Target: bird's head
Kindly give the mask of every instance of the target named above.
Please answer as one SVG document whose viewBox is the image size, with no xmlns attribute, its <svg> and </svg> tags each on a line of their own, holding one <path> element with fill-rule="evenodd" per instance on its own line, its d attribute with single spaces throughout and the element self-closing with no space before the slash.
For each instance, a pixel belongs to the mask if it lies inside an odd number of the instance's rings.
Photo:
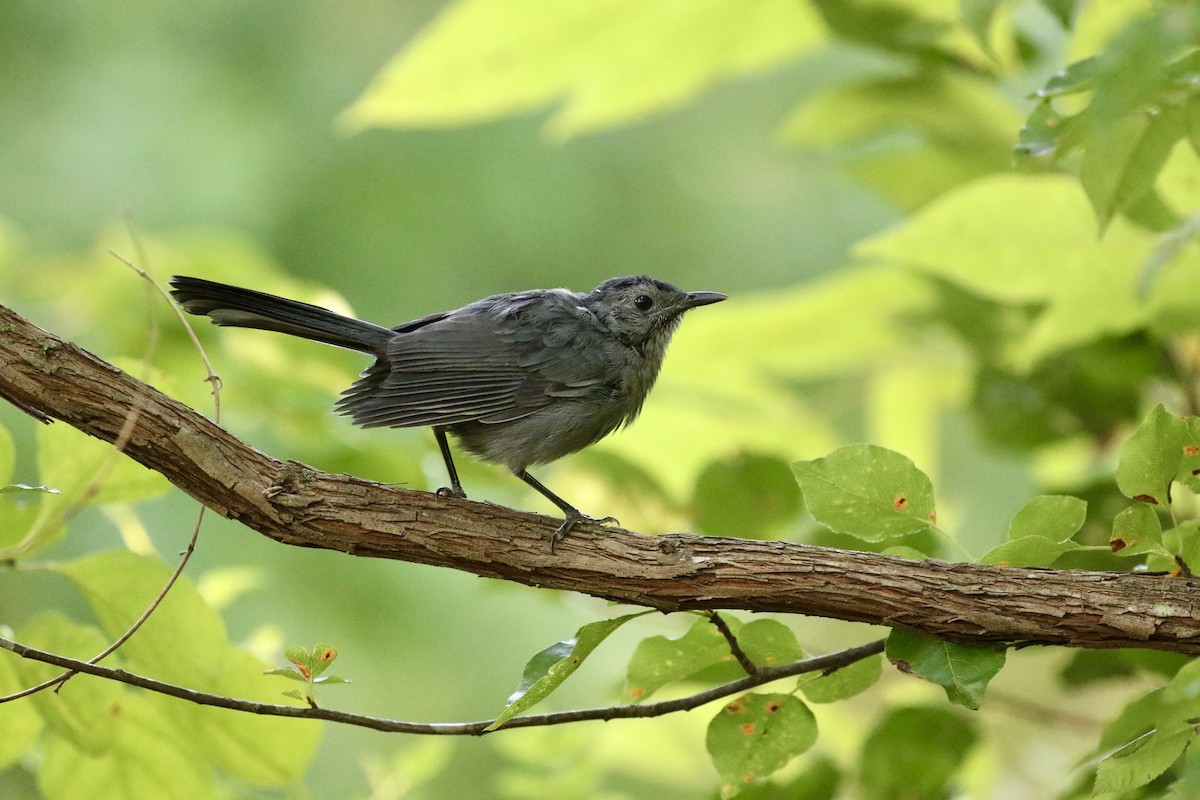
<svg viewBox="0 0 1200 800">
<path fill-rule="evenodd" d="M 661 358 L 667 344 L 683 313 L 692 308 L 725 300 L 725 295 L 713 292 L 685 292 L 666 282 L 645 276 L 630 276 L 607 280 L 586 296 L 585 303 L 610 332 L 626 345 L 637 348 L 646 356 Z"/>
</svg>

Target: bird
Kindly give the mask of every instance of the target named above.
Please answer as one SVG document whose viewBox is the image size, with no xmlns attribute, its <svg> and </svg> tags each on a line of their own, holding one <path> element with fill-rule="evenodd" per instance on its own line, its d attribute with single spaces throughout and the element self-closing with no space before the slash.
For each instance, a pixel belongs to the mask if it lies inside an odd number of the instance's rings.
<svg viewBox="0 0 1200 800">
<path fill-rule="evenodd" d="M 176 275 L 170 281 L 172 297 L 189 313 L 208 317 L 214 325 L 275 331 L 360 352 L 376 359 L 338 399 L 334 409 L 361 427 L 431 427 L 451 482 L 437 493 L 466 499 L 446 436 L 451 433 L 463 449 L 484 462 L 500 464 L 555 505 L 565 516 L 550 541 L 550 550 L 580 522 L 613 523 L 616 519 L 588 517 L 532 476 L 527 468 L 549 463 L 592 444 L 636 419 L 659 373 L 669 341 L 686 311 L 728 299 L 718 292 L 685 292 L 662 280 L 643 275 L 610 278 L 589 292 L 552 289 L 495 294 L 456 309 L 385 327 L 296 300 L 200 278 Z"/>
</svg>

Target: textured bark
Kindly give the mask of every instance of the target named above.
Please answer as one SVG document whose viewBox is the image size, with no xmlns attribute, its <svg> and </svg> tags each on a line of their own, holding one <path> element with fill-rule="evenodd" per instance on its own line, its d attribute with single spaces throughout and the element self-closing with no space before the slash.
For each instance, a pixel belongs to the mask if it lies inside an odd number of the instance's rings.
<svg viewBox="0 0 1200 800">
<path fill-rule="evenodd" d="M 70 343 L 64 342 L 0 305 L 0 395 L 33 415 L 58 419 L 111 444 L 129 426 L 124 452 L 212 509 L 282 543 L 443 566 L 540 587 L 569 590 L 658 609 L 737 609 L 805 614 L 912 629 L 966 643 L 1050 644 L 1092 648 L 1146 647 L 1200 655 L 1200 580 L 1098 572 L 1008 568 L 924 561 L 781 542 L 702 537 L 688 534 L 645 536 L 618 528 L 581 524 L 550 554 L 549 539 L 559 520 L 491 505 L 387 486 L 274 459 L 251 448 L 198 413 Z"/>
</svg>

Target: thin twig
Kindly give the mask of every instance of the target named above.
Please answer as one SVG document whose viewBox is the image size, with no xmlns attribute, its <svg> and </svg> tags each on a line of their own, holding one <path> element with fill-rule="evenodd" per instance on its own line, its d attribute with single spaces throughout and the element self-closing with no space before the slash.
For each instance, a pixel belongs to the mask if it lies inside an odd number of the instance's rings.
<svg viewBox="0 0 1200 800">
<path fill-rule="evenodd" d="M 717 611 L 705 611 L 706 616 L 709 620 L 725 638 L 732 654 L 748 675 L 756 675 L 760 669 L 749 657 L 741 647 L 734 633 Z"/>
<path fill-rule="evenodd" d="M 0 638 L 0 646 L 24 658 L 63 667 L 71 671 L 89 674 L 200 704 L 263 715 L 322 720 L 382 731 L 431 735 L 484 735 L 495 720 L 455 723 L 421 723 L 390 719 L 320 708 L 279 705 L 245 700 L 201 692 L 121 670 L 102 666 L 35 649 L 5 638 Z M 584 721 L 658 717 L 666 714 L 690 710 L 711 702 L 744 692 L 770 682 L 810 672 L 829 672 L 882 652 L 885 640 L 879 640 L 855 647 L 777 667 L 761 667 L 756 674 L 678 699 L 640 705 L 626 705 L 522 716 L 509 720 L 502 728 L 538 727 Z"/>
<path fill-rule="evenodd" d="M 189 540 L 174 570 L 157 595 L 133 623 L 118 637 L 100 652 L 91 658 L 87 663 L 95 664 L 113 653 L 132 637 L 157 609 L 178 580 L 195 550 L 200 530 L 207 511 L 206 507 L 201 504 Z M 170 300 L 170 297 L 148 272 L 114 252 L 110 251 L 114 257 L 132 269 L 163 297 L 175 311 L 177 317 L 187 331 L 208 370 L 208 379 L 211 384 L 214 401 L 214 421 L 220 422 L 220 384 L 212 370 L 207 354 L 188 321 Z M 0 704 L 28 696 L 51 687 L 57 687 L 55 691 L 78 672 L 69 670 L 37 685 L 0 697 Z M 132 433 L 140 407 L 134 407 L 129 415 L 114 446 L 114 455 L 122 450 Z M 158 340 L 158 330 L 152 316 L 149 331 L 150 342 L 143 363 L 148 365 L 150 355 Z M 144 262 L 145 257 L 139 239 L 134 235 L 134 245 Z M 92 484 L 100 479 L 99 473 Z"/>
</svg>

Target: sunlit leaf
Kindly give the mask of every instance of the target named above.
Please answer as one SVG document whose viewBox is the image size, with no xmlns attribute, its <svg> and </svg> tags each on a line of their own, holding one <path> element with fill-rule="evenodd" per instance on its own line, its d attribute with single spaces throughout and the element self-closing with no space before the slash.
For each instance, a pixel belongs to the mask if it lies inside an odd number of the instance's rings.
<svg viewBox="0 0 1200 800">
<path fill-rule="evenodd" d="M 1175 144 L 1184 134 L 1182 119 L 1174 112 L 1119 117 L 1104 125 L 1094 125 L 1083 151 L 1080 179 L 1103 227 L 1114 214 L 1130 208 L 1150 190 Z"/>
<path fill-rule="evenodd" d="M 1039 535 L 1031 535 L 1008 541 L 990 550 L 980 559 L 980 563 L 1016 567 L 1048 567 L 1063 554 L 1079 549 L 1081 545 L 1069 539 L 1059 540 Z"/>
<path fill-rule="evenodd" d="M 550 120 L 550 131 L 567 137 L 641 119 L 690 100 L 719 80 L 760 71 L 795 59 L 823 41 L 823 25 L 809 7 L 784 0 L 769 0 L 748 5 L 730 0 L 702 0 L 686 3 L 639 3 L 632 0 L 458 0 L 450 5 L 381 71 L 373 83 L 344 116 L 350 126 L 432 127 L 467 124 L 539 108 L 561 99 L 563 105 Z"/>
<path fill-rule="evenodd" d="M 506 721 L 540 702 L 562 684 L 596 648 L 614 631 L 626 622 L 646 613 L 641 612 L 589 623 L 579 628 L 574 637 L 551 645 L 534 656 L 527 664 L 517 688 L 510 696 L 505 707 L 488 729 L 493 730 L 503 726 Z"/>
<path fill-rule="evenodd" d="M 16 453 L 15 444 L 11 434 L 6 427 L 0 424 L 0 486 L 7 484 L 12 478 L 16 460 Z"/>
<path fill-rule="evenodd" d="M 837 531 L 871 541 L 878 541 L 925 531 L 935 523 L 935 513 L 932 485 L 928 477 L 903 455 L 874 445 L 851 445 L 823 458 L 793 463 L 793 469 L 800 484 L 808 509 L 817 520 Z"/>
<path fill-rule="evenodd" d="M 198 690 L 270 702 L 277 696 L 277 684 L 262 673 L 269 666 L 228 642 L 223 623 L 186 578 L 180 580 L 134 637 L 121 648 L 121 655 L 133 669 Z M 226 718 L 210 709 L 157 696 L 148 701 L 159 706 L 189 741 L 196 754 L 242 779 L 258 785 L 276 785 L 294 780 L 306 769 L 320 738 L 320 726 L 314 722 L 248 714 L 235 725 L 229 725 Z M 116 550 L 87 557 L 55 567 L 81 590 L 106 634 L 114 637 L 125 631 L 163 586 L 170 572 L 158 560 Z"/>
<path fill-rule="evenodd" d="M 1129 556 L 1150 553 L 1166 554 L 1162 541 L 1162 525 L 1157 513 L 1151 506 L 1144 504 L 1136 504 L 1121 511 L 1114 519 L 1110 541 L 1113 552 L 1123 556 Z"/>
<path fill-rule="evenodd" d="M 1146 323 L 1147 311 L 1135 293 L 1141 267 L 1155 243 L 1145 232 L 1114 222 L 1101 241 L 1085 194 L 1073 179 L 1059 175 L 1007 175 L 982 178 L 943 196 L 912 216 L 905 224 L 863 242 L 856 248 L 860 256 L 913 267 L 996 302 L 1039 304 L 1040 310 L 1011 347 L 1010 360 L 1023 371 L 1051 354 L 1137 329 Z"/>
<path fill-rule="evenodd" d="M 25 757 L 36 741 L 44 726 L 41 716 L 31 702 L 10 702 L 0 705 L 0 730 L 4 730 L 4 734 L 0 739 L 0 770 L 4 770 Z M 23 680 L 17 668 L 17 661 L 15 657 L 5 655 L 0 657 L 0 695 L 6 695 L 26 688 L 30 684 Z"/>
<path fill-rule="evenodd" d="M 133 800 L 150 797 L 178 800 L 215 796 L 217 792 L 211 768 L 204 760 L 196 758 L 190 747 L 185 733 L 176 728 L 149 696 L 129 693 L 118 706 L 105 707 L 103 712 L 119 716 L 119 722 L 112 735 L 111 748 L 97 758 L 72 746 L 67 741 L 53 737 L 47 744 L 44 761 L 37 773 L 38 784 L 45 797 L 105 800 Z"/>
<path fill-rule="evenodd" d="M 1015 515 L 1009 530 L 1009 539 L 1014 540 L 1029 536 L 1039 535 L 1059 539 L 1066 539 L 1078 532 L 1082 528 L 1086 518 L 1087 502 L 1077 497 L 1060 495 L 1041 495 L 1032 499 Z"/>
<path fill-rule="evenodd" d="M 1160 403 L 1143 420 L 1137 429 L 1121 448 L 1117 471 L 1117 484 L 1122 493 L 1133 499 L 1165 507 L 1170 503 L 1171 487 L 1184 457 L 1185 423 L 1182 419 L 1169 413 Z"/>
<path fill-rule="evenodd" d="M 119 683 L 92 679 L 75 681 L 61 692 L 42 691 L 30 696 L 29 703 L 37 710 L 48 731 L 75 751 L 97 757 L 109 752 L 114 746 L 114 733 L 121 722 L 111 711 L 119 707 L 128 694 Z M 39 649 L 75 658 L 89 659 L 105 648 L 106 642 L 97 629 L 74 622 L 57 612 L 47 612 L 36 617 L 19 631 L 19 640 Z M 62 673 L 62 668 L 30 660 L 17 661 L 17 672 L 22 685 L 31 686 Z"/>
<path fill-rule="evenodd" d="M 990 551 L 981 559 L 981 563 L 1029 567 L 1046 567 L 1063 554 L 1077 549 L 1081 546 L 1070 538 L 1081 529 L 1085 521 L 1087 504 L 1080 498 L 1058 495 L 1042 495 L 1032 499 L 1015 516 L 1009 530 L 1009 540 Z"/>
</svg>

